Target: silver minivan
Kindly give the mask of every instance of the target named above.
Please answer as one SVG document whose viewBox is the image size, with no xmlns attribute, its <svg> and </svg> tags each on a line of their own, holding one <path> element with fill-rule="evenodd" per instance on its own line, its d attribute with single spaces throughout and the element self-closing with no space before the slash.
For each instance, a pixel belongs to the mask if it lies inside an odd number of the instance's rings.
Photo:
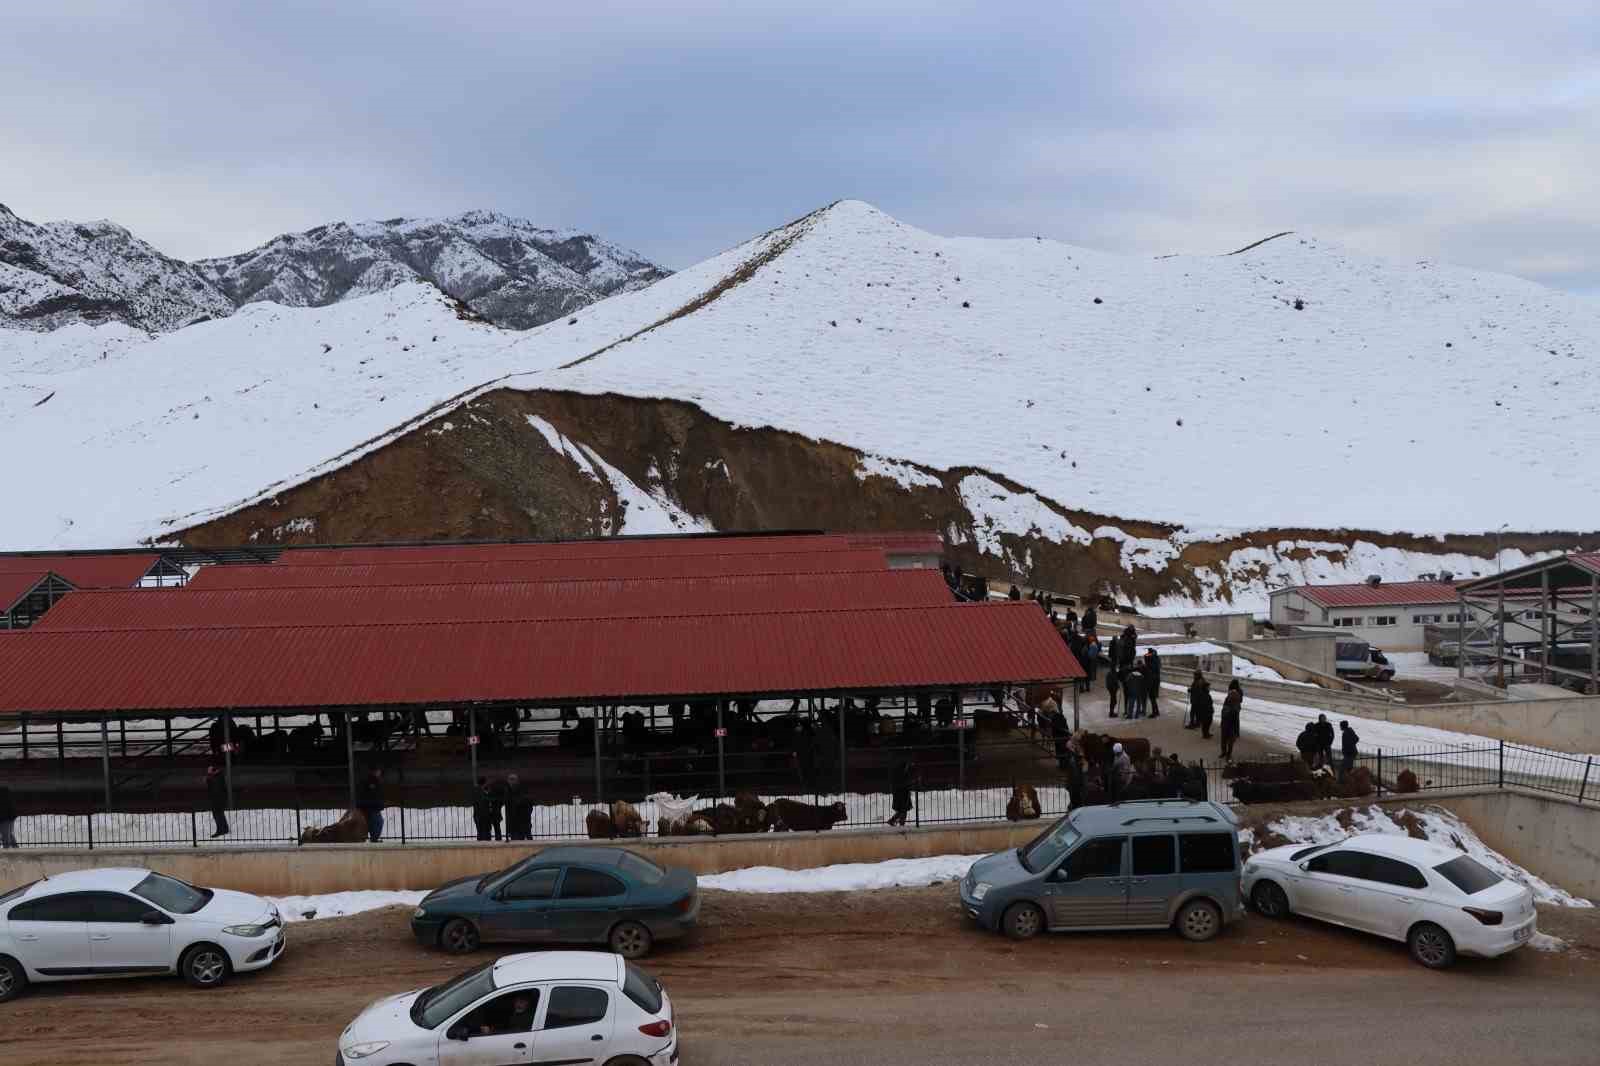
<svg viewBox="0 0 1600 1066">
<path fill-rule="evenodd" d="M 964 912 L 987 929 L 1025 940 L 1046 929 L 1054 931 L 1174 928 L 1189 940 L 1204 941 L 1216 936 L 1224 925 L 1243 917 L 1237 817 L 1228 809 L 1215 803 L 1162 799 L 1083 807 L 1058 820 L 1023 847 L 991 855 L 976 862 L 959 885 Z"/>
</svg>

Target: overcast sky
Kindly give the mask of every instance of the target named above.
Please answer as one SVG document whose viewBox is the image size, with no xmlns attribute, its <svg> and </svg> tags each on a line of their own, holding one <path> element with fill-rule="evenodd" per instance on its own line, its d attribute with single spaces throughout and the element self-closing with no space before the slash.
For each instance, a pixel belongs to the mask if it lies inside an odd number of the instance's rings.
<svg viewBox="0 0 1600 1066">
<path fill-rule="evenodd" d="M 1143 254 L 1226 251 L 1281 229 L 1297 229 L 1394 258 L 1428 257 L 1521 275 L 1577 291 L 1600 292 L 1600 6 L 1594 2 L 1440 3 L 1411 0 L 997 3 L 788 0 L 380 3 L 72 2 L 8 3 L 0 36 L 0 200 L 28 219 L 111 217 L 177 257 L 239 252 L 276 234 L 339 219 L 448 214 L 478 206 L 596 232 L 677 269 L 839 197 L 861 198 L 912 224 L 948 235 L 1044 235 L 1100 249 Z"/>
</svg>

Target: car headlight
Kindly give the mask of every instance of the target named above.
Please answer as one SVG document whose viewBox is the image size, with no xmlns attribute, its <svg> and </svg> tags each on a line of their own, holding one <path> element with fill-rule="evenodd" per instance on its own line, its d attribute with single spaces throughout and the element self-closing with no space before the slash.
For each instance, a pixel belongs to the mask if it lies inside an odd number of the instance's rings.
<svg viewBox="0 0 1600 1066">
<path fill-rule="evenodd" d="M 269 927 L 264 924 L 249 924 L 224 927 L 222 931 L 227 934 L 233 935 L 245 938 L 253 938 L 261 936 Z"/>
<path fill-rule="evenodd" d="M 389 1047 L 391 1042 L 387 1041 L 369 1041 L 342 1047 L 341 1052 L 346 1059 L 362 1059 L 378 1053 Z"/>
<path fill-rule="evenodd" d="M 425 917 L 427 913 L 424 907 L 419 906 L 414 909 L 412 917 L 415 919 L 421 919 Z"/>
<path fill-rule="evenodd" d="M 987 893 L 992 887 L 991 883 L 979 882 L 973 886 L 972 896 L 975 901 L 979 901 L 983 900 Z"/>
</svg>

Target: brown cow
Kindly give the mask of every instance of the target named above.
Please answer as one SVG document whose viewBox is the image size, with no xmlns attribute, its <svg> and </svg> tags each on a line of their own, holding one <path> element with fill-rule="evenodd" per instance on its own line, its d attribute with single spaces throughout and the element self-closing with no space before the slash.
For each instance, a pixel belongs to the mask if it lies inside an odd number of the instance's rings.
<svg viewBox="0 0 1600 1066">
<path fill-rule="evenodd" d="M 848 817 L 846 806 L 842 801 L 825 806 L 817 806 L 780 798 L 767 805 L 773 831 L 820 831 L 830 829 L 833 825 L 843 821 Z"/>
<path fill-rule="evenodd" d="M 1121 743 L 1132 762 L 1137 765 L 1150 757 L 1151 751 L 1150 740 L 1140 737 L 1119 737 L 1110 735 L 1084 732 L 1079 735 L 1079 744 L 1089 767 L 1101 766 L 1110 757 L 1115 743 Z"/>
<path fill-rule="evenodd" d="M 366 840 L 368 835 L 367 819 L 361 811 L 351 808 L 336 823 L 323 827 L 308 827 L 303 830 L 300 837 L 300 844 L 357 843 Z"/>
<path fill-rule="evenodd" d="M 643 820 L 636 807 L 627 801 L 613 801 L 610 810 L 610 818 L 617 837 L 626 838 L 637 838 L 644 836 L 644 825 Z"/>
<path fill-rule="evenodd" d="M 1419 783 L 1416 774 L 1408 768 L 1403 770 L 1397 775 L 1393 789 L 1397 793 L 1413 793 L 1419 791 Z"/>
<path fill-rule="evenodd" d="M 1042 808 L 1035 788 L 1030 785 L 1018 785 L 1013 788 L 1012 795 L 1007 803 L 1006 816 L 1009 821 L 1035 819 L 1041 816 Z"/>
<path fill-rule="evenodd" d="M 1362 797 L 1372 794 L 1375 790 L 1373 775 L 1367 767 L 1356 767 L 1343 780 L 1339 781 L 1335 789 L 1335 794 L 1341 798 L 1355 798 Z"/>
</svg>

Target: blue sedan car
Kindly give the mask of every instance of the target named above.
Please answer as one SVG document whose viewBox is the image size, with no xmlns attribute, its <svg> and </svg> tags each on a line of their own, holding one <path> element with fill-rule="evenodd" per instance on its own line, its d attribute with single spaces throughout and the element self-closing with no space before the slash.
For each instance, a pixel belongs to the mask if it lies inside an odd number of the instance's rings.
<svg viewBox="0 0 1600 1066">
<path fill-rule="evenodd" d="M 483 943 L 602 943 L 624 958 L 635 959 L 646 955 L 655 941 L 679 937 L 695 925 L 700 905 L 696 877 L 687 871 L 664 868 L 622 847 L 550 847 L 501 871 L 452 881 L 428 894 L 412 914 L 412 930 L 421 943 L 456 953 L 470 953 Z"/>
</svg>

